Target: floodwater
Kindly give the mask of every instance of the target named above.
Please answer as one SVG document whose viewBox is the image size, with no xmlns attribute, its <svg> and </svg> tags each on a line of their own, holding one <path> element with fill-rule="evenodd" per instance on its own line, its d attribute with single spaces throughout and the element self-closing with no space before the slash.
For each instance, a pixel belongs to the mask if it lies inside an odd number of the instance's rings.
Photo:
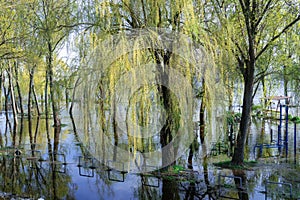
<svg viewBox="0 0 300 200">
<path fill-rule="evenodd" d="M 223 199 L 228 198 L 257 200 L 262 199 L 300 199 L 300 183 L 299 136 L 300 128 L 296 126 L 296 149 L 294 149 L 294 124 L 289 122 L 287 146 L 277 146 L 278 132 L 278 121 L 255 119 L 252 122 L 251 130 L 247 141 L 246 160 L 255 161 L 254 166 L 246 170 L 233 170 L 216 167 L 213 163 L 230 160 L 225 143 L 217 143 L 224 141 L 208 141 L 200 147 L 193 155 L 192 166 L 188 167 L 188 149 L 176 162 L 176 166 L 181 169 L 167 172 L 141 173 L 125 170 L 117 170 L 94 158 L 84 146 L 85 142 L 80 140 L 73 128 L 70 117 L 65 117 L 61 120 L 64 125 L 59 131 L 50 126 L 48 135 L 44 119 L 38 120 L 34 119 L 30 133 L 27 120 L 23 120 L 23 130 L 13 137 L 4 117 L 0 119 L 1 136 L 0 141 L 0 199 L 96 199 L 114 199 L 118 200 L 139 199 L 163 199 L 167 200 L 176 199 Z M 285 137 L 285 124 L 283 124 L 282 141 Z"/>
</svg>

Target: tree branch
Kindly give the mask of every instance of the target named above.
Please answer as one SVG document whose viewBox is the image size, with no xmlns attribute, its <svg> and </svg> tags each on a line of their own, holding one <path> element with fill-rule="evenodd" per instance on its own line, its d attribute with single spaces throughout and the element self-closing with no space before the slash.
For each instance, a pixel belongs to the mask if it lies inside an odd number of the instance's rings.
<svg viewBox="0 0 300 200">
<path fill-rule="evenodd" d="M 252 98 L 253 100 L 255 96 L 259 87 L 260 83 L 259 81 L 255 88 L 252 96 Z"/>
<path fill-rule="evenodd" d="M 298 15 L 298 17 L 291 22 L 279 33 L 272 38 L 260 51 L 257 55 L 255 59 L 257 60 L 267 49 L 270 45 L 270 44 L 276 40 L 284 33 L 295 24 L 300 20 L 300 15 Z"/>
<path fill-rule="evenodd" d="M 244 61 L 245 59 L 246 61 L 246 57 L 243 51 L 237 42 L 234 42 L 241 55 Z"/>
<path fill-rule="evenodd" d="M 258 19 L 255 24 L 255 31 L 259 25 L 261 21 L 265 15 L 271 4 L 272 0 L 269 0 L 266 5 L 263 11 Z"/>
</svg>

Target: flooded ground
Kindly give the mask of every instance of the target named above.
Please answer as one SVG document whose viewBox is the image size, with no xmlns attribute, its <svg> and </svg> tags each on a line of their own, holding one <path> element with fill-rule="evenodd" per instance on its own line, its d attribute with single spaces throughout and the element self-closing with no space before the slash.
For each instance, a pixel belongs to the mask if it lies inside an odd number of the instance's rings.
<svg viewBox="0 0 300 200">
<path fill-rule="evenodd" d="M 28 122 L 24 120 L 22 133 L 12 136 L 5 122 L 5 118 L 1 118 L 0 183 L 0 199 L 105 199 L 116 199 L 120 200 L 137 199 L 223 199 L 227 198 L 246 199 L 300 199 L 300 184 L 299 133 L 299 126 L 296 131 L 296 151 L 294 147 L 294 124 L 290 123 L 288 129 L 288 145 L 281 146 L 276 143 L 278 138 L 277 129 L 278 122 L 265 121 L 258 119 L 252 120 L 252 128 L 247 141 L 246 159 L 252 165 L 247 169 L 227 169 L 215 166 L 214 163 L 231 160 L 228 151 L 223 151 L 224 142 L 220 141 L 209 141 L 205 144 L 200 146 L 198 151 L 194 153 L 192 166 L 187 166 L 188 152 L 186 152 L 177 160 L 173 170 L 165 172 L 143 173 L 143 174 L 113 169 L 92 157 L 74 132 L 70 119 L 67 117 L 63 119 L 64 126 L 60 129 L 60 134 L 55 134 L 55 129 L 51 127 L 48 135 L 46 129 L 45 120 L 34 121 L 31 136 L 28 130 Z M 283 133 L 282 140 L 286 137 Z"/>
</svg>

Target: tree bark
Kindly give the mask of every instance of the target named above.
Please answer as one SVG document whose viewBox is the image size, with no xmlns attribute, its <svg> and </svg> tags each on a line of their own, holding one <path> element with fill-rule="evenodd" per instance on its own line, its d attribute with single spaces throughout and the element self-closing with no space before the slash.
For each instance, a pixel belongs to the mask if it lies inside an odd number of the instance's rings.
<svg viewBox="0 0 300 200">
<path fill-rule="evenodd" d="M 30 122 L 31 119 L 31 111 L 32 103 L 31 105 L 32 100 L 31 97 L 33 85 L 33 73 L 34 73 L 32 69 L 30 69 L 29 74 L 29 81 L 28 96 L 28 100 L 27 104 L 28 110 L 28 118 Z"/>
<path fill-rule="evenodd" d="M 10 92 L 11 98 L 11 102 L 12 108 L 14 119 L 14 135 L 16 132 L 16 128 L 18 124 L 17 109 L 17 107 L 15 99 L 14 89 L 12 77 L 12 67 L 10 63 L 9 64 L 9 69 L 7 70 L 9 83 Z"/>
<path fill-rule="evenodd" d="M 158 86 L 158 88 L 163 106 L 166 112 L 166 121 L 164 125 L 160 131 L 160 140 L 162 151 L 162 164 L 163 168 L 166 168 L 175 162 L 176 152 L 173 145 L 166 147 L 173 139 L 172 132 L 176 125 L 176 117 L 174 111 L 175 107 L 177 106 L 175 102 L 172 98 L 172 94 L 170 90 L 167 86 L 169 82 L 168 66 L 170 61 L 171 56 L 171 52 L 161 52 L 155 49 L 154 54 L 157 66 L 158 75 L 157 76 L 158 82 L 163 82 L 164 84 Z"/>
<path fill-rule="evenodd" d="M 45 86 L 44 90 L 45 88 L 44 94 L 45 92 L 44 97 L 44 104 L 45 110 L 46 126 L 48 127 L 49 112 L 48 101 L 48 87 L 49 83 L 48 79 L 49 81 L 48 76 L 49 76 L 48 74 L 48 70 L 46 70 L 46 77 Z"/>
<path fill-rule="evenodd" d="M 55 85 L 53 78 L 54 78 L 53 65 L 53 51 L 52 46 L 50 42 L 48 42 L 48 55 L 49 53 L 47 60 L 47 67 L 49 78 L 50 97 L 51 98 L 52 112 L 54 124 L 53 126 L 56 127 L 60 126 L 60 121 L 58 109 L 57 103 L 57 99 L 55 97 L 55 90 L 54 83 Z"/>
<path fill-rule="evenodd" d="M 243 75 L 244 79 L 244 86 L 243 103 L 241 120 L 238 134 L 235 147 L 234 149 L 234 153 L 232 159 L 232 163 L 238 165 L 242 165 L 244 161 L 244 152 L 249 126 L 250 128 L 251 110 L 253 100 L 252 93 L 253 95 L 254 78 L 255 60 L 251 60 L 251 61 L 246 62 L 246 67 Z"/>
<path fill-rule="evenodd" d="M 20 87 L 19 82 L 18 64 L 17 61 L 15 62 L 14 63 L 15 78 L 17 93 L 18 91 L 18 96 L 20 111 L 22 117 L 24 116 L 23 101 Z"/>
<path fill-rule="evenodd" d="M 35 90 L 35 88 L 34 83 L 32 87 L 32 91 L 34 98 L 35 104 L 37 111 L 37 115 L 40 116 L 41 114 L 39 103 Z"/>
<path fill-rule="evenodd" d="M 8 112 L 10 108 L 9 105 L 9 100 L 10 90 L 6 88 L 5 83 L 4 85 L 5 81 L 5 77 L 3 74 L 2 81 L 2 86 L 5 98 L 4 107 L 5 111 L 6 123 L 6 131 L 4 132 L 7 132 L 7 126 L 11 132 L 11 123 L 9 118 L 9 114 Z"/>
<path fill-rule="evenodd" d="M 252 4 L 253 8 L 251 10 L 250 1 L 244 1 L 240 0 L 241 5 L 246 27 L 247 33 L 247 40 L 248 45 L 247 50 L 247 54 L 240 56 L 242 57 L 237 57 L 239 65 L 239 68 L 243 76 L 244 81 L 243 104 L 241 120 L 238 134 L 235 148 L 234 149 L 234 153 L 231 161 L 233 164 L 242 165 L 244 161 L 244 152 L 249 126 L 250 128 L 251 110 L 253 98 L 253 92 L 255 73 L 254 75 L 255 69 L 255 65 L 257 57 L 256 58 L 255 47 L 256 49 L 255 38 L 257 33 L 255 24 L 256 24 L 255 18 L 256 12 L 256 4 Z"/>
</svg>

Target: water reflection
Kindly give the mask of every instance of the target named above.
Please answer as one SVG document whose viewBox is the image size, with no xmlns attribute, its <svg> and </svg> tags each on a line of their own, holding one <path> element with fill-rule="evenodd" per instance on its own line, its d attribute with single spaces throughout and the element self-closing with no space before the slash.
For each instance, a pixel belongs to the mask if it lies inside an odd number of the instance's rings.
<svg viewBox="0 0 300 200">
<path fill-rule="evenodd" d="M 264 199 L 267 185 L 269 190 L 268 199 L 280 199 L 282 195 L 289 195 L 289 188 L 281 185 L 270 184 L 269 182 L 281 183 L 286 182 L 292 184 L 292 198 L 298 199 L 300 195 L 298 191 L 300 187 L 299 165 L 300 161 L 299 155 L 294 155 L 293 134 L 289 134 L 289 151 L 287 156 L 283 150 L 282 154 L 275 154 L 276 149 L 264 149 L 260 155 L 252 151 L 256 143 L 271 143 L 270 129 L 277 127 L 274 123 L 253 119 L 252 130 L 248 138 L 247 158 L 260 161 L 259 165 L 251 170 L 230 170 L 216 167 L 212 163 L 230 159 L 227 154 L 219 154 L 214 156 L 210 154 L 211 146 L 197 142 L 186 151 L 184 156 L 177 160 L 174 166 L 167 171 L 155 171 L 151 173 L 139 173 L 116 170 L 108 166 L 119 164 L 111 160 L 111 164 L 107 165 L 92 156 L 80 140 L 76 132 L 76 128 L 68 118 L 64 118 L 63 122 L 68 125 L 60 128 L 47 127 L 45 119 L 32 118 L 31 123 L 24 119 L 22 130 L 18 130 L 17 134 L 12 134 L 4 121 L 1 125 L 0 152 L 0 191 L 12 196 L 51 199 L 147 199 L 219 199 L 220 185 L 227 190 L 230 185 L 230 190 L 222 191 L 224 196 L 240 199 Z M 223 179 L 218 183 L 219 175 L 233 176 L 233 179 Z M 277 138 L 276 131 L 273 131 L 273 140 Z M 282 194 L 277 194 L 280 188 L 284 190 Z M 293 126 L 290 126 L 289 132 L 293 132 Z M 243 186 L 240 186 L 240 179 Z M 174 168 L 178 166 L 179 170 Z"/>
</svg>

